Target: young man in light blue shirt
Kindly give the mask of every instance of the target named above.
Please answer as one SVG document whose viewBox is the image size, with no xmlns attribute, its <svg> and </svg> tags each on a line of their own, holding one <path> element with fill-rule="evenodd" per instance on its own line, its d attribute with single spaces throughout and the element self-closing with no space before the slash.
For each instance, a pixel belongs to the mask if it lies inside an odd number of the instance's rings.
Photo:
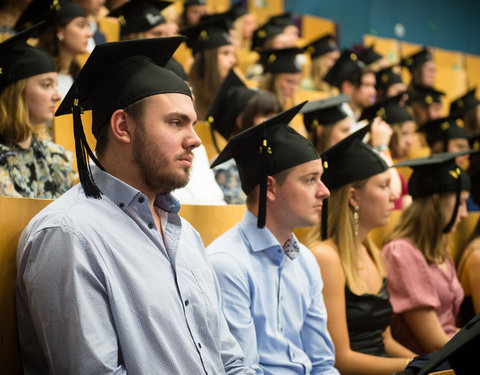
<svg viewBox="0 0 480 375">
<path fill-rule="evenodd" d="M 334 348 L 326 326 L 327 317 L 322 292 L 323 285 L 319 268 L 311 252 L 293 236 L 293 228 L 314 225 L 318 220 L 323 201 L 330 193 L 320 179 L 323 172 L 322 162 L 314 146 L 287 124 L 300 109 L 301 105 L 284 112 L 232 138 L 211 167 L 217 165 L 233 157 L 237 164 L 243 189 L 247 196 L 247 210 L 241 222 L 214 241 L 207 249 L 208 254 L 218 278 L 222 295 L 222 306 L 230 329 L 244 350 L 246 363 L 254 368 L 258 374 L 339 374 L 334 367 Z"/>
</svg>

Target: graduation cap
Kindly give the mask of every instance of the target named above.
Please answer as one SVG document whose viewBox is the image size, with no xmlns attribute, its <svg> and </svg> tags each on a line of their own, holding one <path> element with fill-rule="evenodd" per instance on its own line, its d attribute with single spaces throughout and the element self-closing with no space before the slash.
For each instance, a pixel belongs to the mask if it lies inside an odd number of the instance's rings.
<svg viewBox="0 0 480 375">
<path fill-rule="evenodd" d="M 229 33 L 228 34 L 229 28 L 228 22 L 225 17 L 221 17 L 213 16 L 215 17 L 203 16 L 197 24 L 183 29 L 179 32 L 187 37 L 187 46 L 191 48 L 194 54 L 198 52 L 214 48 L 217 48 L 224 45 L 232 45 Z"/>
<path fill-rule="evenodd" d="M 242 2 L 237 2 L 230 7 L 227 11 L 220 13 L 206 14 L 201 17 L 201 22 L 214 22 L 216 19 L 220 22 L 224 22 L 226 28 L 229 30 L 234 28 L 233 24 L 236 19 L 246 14 L 247 10 L 243 6 Z"/>
<path fill-rule="evenodd" d="M 428 146 L 431 148 L 436 142 L 441 141 L 443 142 L 443 150 L 446 151 L 448 147 L 448 141 L 456 138 L 467 139 L 466 133 L 463 127 L 463 122 L 459 115 L 454 115 L 428 121 L 421 126 L 417 131 L 425 133 Z"/>
<path fill-rule="evenodd" d="M 66 0 L 32 0 L 21 15 L 13 28 L 18 31 L 43 21 L 47 22 L 41 27 L 43 28 L 51 24 L 59 24 L 60 22 L 78 17 L 86 17 L 86 14 L 82 8 L 76 3 Z"/>
<path fill-rule="evenodd" d="M 418 66 L 420 66 L 426 62 L 429 61 L 433 60 L 433 56 L 431 50 L 428 48 L 424 47 L 422 50 L 402 59 L 400 63 L 401 65 L 406 67 L 411 71 Z"/>
<path fill-rule="evenodd" d="M 253 97 L 256 91 L 248 88 L 243 82 L 235 73 L 232 68 L 222 83 L 214 100 L 207 113 L 207 120 L 213 130 L 217 130 L 227 141 L 234 131 L 237 117 L 242 113 L 250 99 Z"/>
<path fill-rule="evenodd" d="M 329 190 L 332 191 L 348 184 L 366 179 L 383 172 L 389 168 L 379 153 L 370 146 L 362 141 L 365 136 L 370 130 L 371 122 L 370 122 L 325 151 L 321 155 L 324 171 L 322 179 Z M 328 218 L 328 200 L 324 200 L 322 215 L 321 233 L 324 240 L 327 238 Z"/>
<path fill-rule="evenodd" d="M 419 371 L 417 375 L 426 375 L 432 372 L 440 364 L 446 360 L 448 360 L 456 375 L 470 375 L 480 373 L 480 363 L 478 360 L 478 349 L 480 346 L 480 314 L 477 314 L 453 337 L 445 344 L 443 348 L 436 352 L 432 359 L 428 362 L 426 366 Z"/>
<path fill-rule="evenodd" d="M 419 102 L 424 104 L 429 105 L 433 103 L 442 103 L 442 98 L 446 94 L 443 92 L 430 87 L 418 85 L 415 85 L 410 92 L 409 97 L 409 102 Z"/>
<path fill-rule="evenodd" d="M 40 74 L 51 72 L 56 72 L 56 68 L 52 60 L 47 53 L 29 45 L 27 41 L 37 30 L 43 26 L 44 22 L 41 22 L 11 37 L 2 43 L 0 43 L 0 92 L 8 86 L 13 83 L 26 78 Z"/>
<path fill-rule="evenodd" d="M 300 110 L 305 102 L 278 114 L 258 125 L 241 132 L 233 137 L 211 165 L 212 168 L 234 158 L 237 165 L 243 192 L 248 195 L 256 186 L 260 184 L 258 220 L 257 226 L 262 229 L 265 225 L 267 177 L 296 166 L 319 158 L 318 153 L 312 143 L 288 125 L 291 120 Z"/>
<path fill-rule="evenodd" d="M 297 73 L 301 72 L 301 67 L 296 56 L 303 53 L 303 49 L 295 47 L 289 47 L 291 48 L 275 49 L 269 49 L 261 51 L 260 62 L 264 69 L 264 73 Z"/>
<path fill-rule="evenodd" d="M 165 68 L 173 72 L 183 80 L 188 82 L 188 77 L 182 65 L 173 57 L 171 57 L 167 63 L 166 62 Z"/>
<path fill-rule="evenodd" d="M 272 16 L 271 16 L 266 23 L 270 25 L 273 25 L 279 27 L 283 29 L 288 26 L 293 25 L 294 25 L 292 12 L 286 12 L 278 15 Z"/>
<path fill-rule="evenodd" d="M 393 71 L 393 66 L 389 66 L 391 67 L 384 68 L 380 70 L 376 73 L 376 85 L 377 91 L 387 92 L 388 88 L 392 85 L 398 83 L 403 83 L 402 77 L 398 74 Z"/>
<path fill-rule="evenodd" d="M 282 27 L 270 24 L 265 24 L 260 26 L 253 32 L 251 46 L 251 50 L 258 52 L 263 49 L 266 42 L 274 37 L 283 33 L 283 29 Z"/>
<path fill-rule="evenodd" d="M 392 166 L 393 168 L 398 167 L 411 167 L 413 170 L 408 183 L 408 190 L 413 200 L 437 194 L 450 193 L 456 193 L 456 201 L 453 214 L 447 225 L 443 230 L 444 233 L 449 233 L 452 227 L 455 222 L 460 202 L 460 193 L 464 190 L 470 191 L 471 186 L 468 174 L 458 166 L 455 161 L 456 157 L 472 153 L 475 151 L 470 150 L 452 153 L 443 153 L 433 154 L 427 157 L 414 159 L 403 161 Z"/>
<path fill-rule="evenodd" d="M 364 47 L 360 53 L 358 53 L 358 57 L 365 65 L 369 65 L 383 58 L 383 56 L 375 51 L 374 48 L 374 44 L 372 44 L 372 45 L 368 47 Z"/>
<path fill-rule="evenodd" d="M 476 87 L 467 92 L 466 94 L 460 97 L 453 101 L 450 106 L 450 114 L 460 114 L 463 116 L 471 109 L 475 107 L 480 104 L 480 100 L 476 98 L 475 94 L 476 92 Z"/>
<path fill-rule="evenodd" d="M 313 144 L 316 146 L 318 142 L 316 129 L 320 126 L 325 126 L 332 125 L 347 117 L 347 113 L 343 110 L 342 105 L 350 101 L 350 97 L 345 94 L 340 94 L 340 95 L 320 100 L 309 102 L 302 108 L 301 112 L 303 115 L 304 124 L 308 132 L 313 134 Z"/>
<path fill-rule="evenodd" d="M 338 45 L 336 44 L 334 36 L 331 34 L 327 34 L 311 42 L 304 46 L 304 50 L 311 55 L 312 58 L 325 54 L 329 52 L 335 51 L 339 49 Z"/>
<path fill-rule="evenodd" d="M 363 120 L 365 119 L 369 121 L 373 120 L 375 117 L 379 117 L 386 122 L 391 125 L 391 124 L 400 123 L 413 120 L 413 118 L 410 114 L 405 107 L 401 106 L 399 103 L 402 98 L 405 94 L 404 92 L 395 96 L 386 98 L 382 98 L 372 105 L 368 107 L 363 110 L 359 120 Z"/>
<path fill-rule="evenodd" d="M 360 75 L 362 71 L 365 66 L 363 62 L 359 60 L 357 54 L 350 50 L 346 49 L 342 51 L 342 52 L 339 58 L 325 76 L 324 81 L 333 86 L 340 88 L 342 82 L 347 80 L 351 80 L 356 74 Z"/>
<path fill-rule="evenodd" d="M 73 113 L 76 155 L 81 184 L 87 197 L 100 198 L 101 194 L 92 179 L 88 160 L 89 156 L 99 167 L 103 169 L 91 151 L 85 138 L 80 115 L 83 110 L 92 110 L 92 133 L 97 138 L 103 126 L 108 123 L 112 113 L 118 109 L 122 109 L 139 100 L 154 95 L 168 93 L 180 93 L 191 96 L 191 92 L 185 82 L 173 72 L 164 68 L 178 46 L 185 39 L 181 37 L 143 39 L 100 44 L 95 47 L 70 89 L 64 98 L 56 112 L 56 116 Z"/>
<path fill-rule="evenodd" d="M 470 162 L 468 170 L 471 180 L 472 187 L 471 192 L 471 197 L 474 202 L 478 205 L 480 205 L 480 152 L 479 154 L 480 148 L 480 132 L 470 137 L 468 139 L 471 150 L 478 151 L 471 155 Z"/>
<path fill-rule="evenodd" d="M 160 12 L 173 3 L 169 1 L 153 0 L 131 0 L 110 12 L 107 16 L 118 18 L 121 28 L 121 35 L 124 36 L 133 33 L 138 33 L 147 31 L 161 24 L 167 23 L 165 19 Z"/>
<path fill-rule="evenodd" d="M 189 6 L 198 5 L 206 5 L 206 0 L 185 0 L 183 4 L 184 8 L 185 8 Z"/>
</svg>

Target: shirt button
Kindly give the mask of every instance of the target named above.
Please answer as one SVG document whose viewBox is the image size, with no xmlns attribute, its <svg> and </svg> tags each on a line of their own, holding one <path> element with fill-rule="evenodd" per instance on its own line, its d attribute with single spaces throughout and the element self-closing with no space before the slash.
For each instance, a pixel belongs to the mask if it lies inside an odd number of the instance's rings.
<svg viewBox="0 0 480 375">
<path fill-rule="evenodd" d="M 198 346 L 201 350 L 202 346 L 200 342 L 199 341 Z"/>
<path fill-rule="evenodd" d="M 280 249 L 278 249 L 277 252 L 280 253 L 283 251 Z"/>
<path fill-rule="evenodd" d="M 144 197 L 140 197 L 138 200 L 139 203 L 143 203 L 145 200 L 145 198 Z"/>
<path fill-rule="evenodd" d="M 185 300 L 184 302 L 185 306 L 188 306 L 189 304 L 189 300 Z"/>
<path fill-rule="evenodd" d="M 295 358 L 295 353 L 292 353 L 292 358 Z"/>
<path fill-rule="evenodd" d="M 282 333 L 283 330 L 283 327 L 280 326 L 279 329 Z"/>
<path fill-rule="evenodd" d="M 149 229 L 153 229 L 154 225 L 151 223 L 148 224 Z"/>
<path fill-rule="evenodd" d="M 119 207 L 122 208 L 124 207 L 124 203 L 120 202 L 122 203 L 119 203 Z"/>
</svg>

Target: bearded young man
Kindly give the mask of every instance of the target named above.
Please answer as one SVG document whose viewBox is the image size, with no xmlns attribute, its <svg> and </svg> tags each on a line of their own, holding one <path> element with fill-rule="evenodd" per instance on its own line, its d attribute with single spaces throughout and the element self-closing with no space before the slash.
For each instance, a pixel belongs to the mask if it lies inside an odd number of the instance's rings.
<svg viewBox="0 0 480 375">
<path fill-rule="evenodd" d="M 73 112 L 78 167 L 81 182 L 38 214 L 28 225 L 20 238 L 17 254 L 17 314 L 24 373 L 111 374 L 255 374 L 243 362 L 242 350 L 229 331 L 220 307 L 220 294 L 216 277 L 208 262 L 200 236 L 178 213 L 181 205 L 168 193 L 187 183 L 192 162 L 192 150 L 201 143 L 193 128 L 196 118 L 190 91 L 184 81 L 169 70 L 163 68 L 183 38 L 163 38 L 110 43 L 97 46 L 57 111 L 57 115 Z M 97 140 L 96 159 L 86 142 L 80 118 L 81 109 L 92 109 L 92 131 Z M 89 167 L 87 154 L 97 165 Z"/>
</svg>

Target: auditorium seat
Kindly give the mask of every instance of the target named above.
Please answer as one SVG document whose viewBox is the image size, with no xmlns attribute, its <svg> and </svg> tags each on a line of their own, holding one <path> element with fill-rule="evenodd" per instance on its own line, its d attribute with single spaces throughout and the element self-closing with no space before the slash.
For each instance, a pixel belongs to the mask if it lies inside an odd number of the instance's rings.
<svg viewBox="0 0 480 375">
<path fill-rule="evenodd" d="M 397 39 L 393 39 L 380 37 L 366 34 L 363 39 L 364 41 L 364 45 L 368 47 L 373 44 L 374 46 L 374 50 L 379 53 L 383 55 L 388 60 L 390 64 L 395 64 L 399 62 L 400 58 L 400 45 Z"/>
<path fill-rule="evenodd" d="M 0 197 L 0 318 L 0 366 L 2 374 L 21 374 L 21 366 L 16 327 L 15 304 L 16 266 L 16 251 L 18 239 L 23 229 L 33 216 L 51 202 L 51 200 L 22 198 Z"/>
<path fill-rule="evenodd" d="M 209 161 L 218 154 L 218 150 L 216 149 L 214 141 L 211 130 L 210 124 L 206 121 L 199 121 L 194 127 L 195 131 L 202 141 L 207 153 L 208 159 Z M 216 143 L 220 150 L 224 148 L 227 142 L 220 134 L 215 131 L 214 134 Z"/>
<path fill-rule="evenodd" d="M 458 51 L 448 50 L 437 48 L 433 48 L 433 57 L 436 67 L 440 67 L 451 68 L 455 70 L 460 69 L 465 69 L 465 58 L 463 53 Z"/>
<path fill-rule="evenodd" d="M 248 0 L 247 4 L 247 8 L 249 12 L 255 15 L 258 24 L 260 25 L 267 21 L 270 17 L 281 14 L 285 12 L 284 4 L 284 0 L 269 0 L 267 4 L 263 1 L 253 0 Z"/>
<path fill-rule="evenodd" d="M 329 19 L 314 16 L 310 15 L 302 15 L 301 20 L 300 34 L 303 40 L 308 43 L 328 33 L 333 35 L 337 35 L 336 27 L 336 23 Z"/>
<path fill-rule="evenodd" d="M 468 84 L 469 88 L 471 88 L 476 87 L 474 86 L 480 87 L 480 56 L 476 55 L 466 54 L 465 57 L 465 65 L 468 78 Z"/>
<path fill-rule="evenodd" d="M 468 89 L 466 72 L 464 68 L 454 68 L 454 65 L 449 66 L 445 65 L 441 66 L 436 65 L 436 70 L 434 87 L 439 90 L 445 92 L 445 96 L 442 100 L 442 111 L 445 116 L 449 113 L 450 103 L 457 98 L 465 94 Z"/>
<path fill-rule="evenodd" d="M 105 35 L 107 43 L 108 42 L 112 42 L 119 41 L 120 39 L 120 24 L 117 18 L 111 17 L 104 17 L 99 20 L 98 23 L 99 28 L 103 33 Z"/>
</svg>

